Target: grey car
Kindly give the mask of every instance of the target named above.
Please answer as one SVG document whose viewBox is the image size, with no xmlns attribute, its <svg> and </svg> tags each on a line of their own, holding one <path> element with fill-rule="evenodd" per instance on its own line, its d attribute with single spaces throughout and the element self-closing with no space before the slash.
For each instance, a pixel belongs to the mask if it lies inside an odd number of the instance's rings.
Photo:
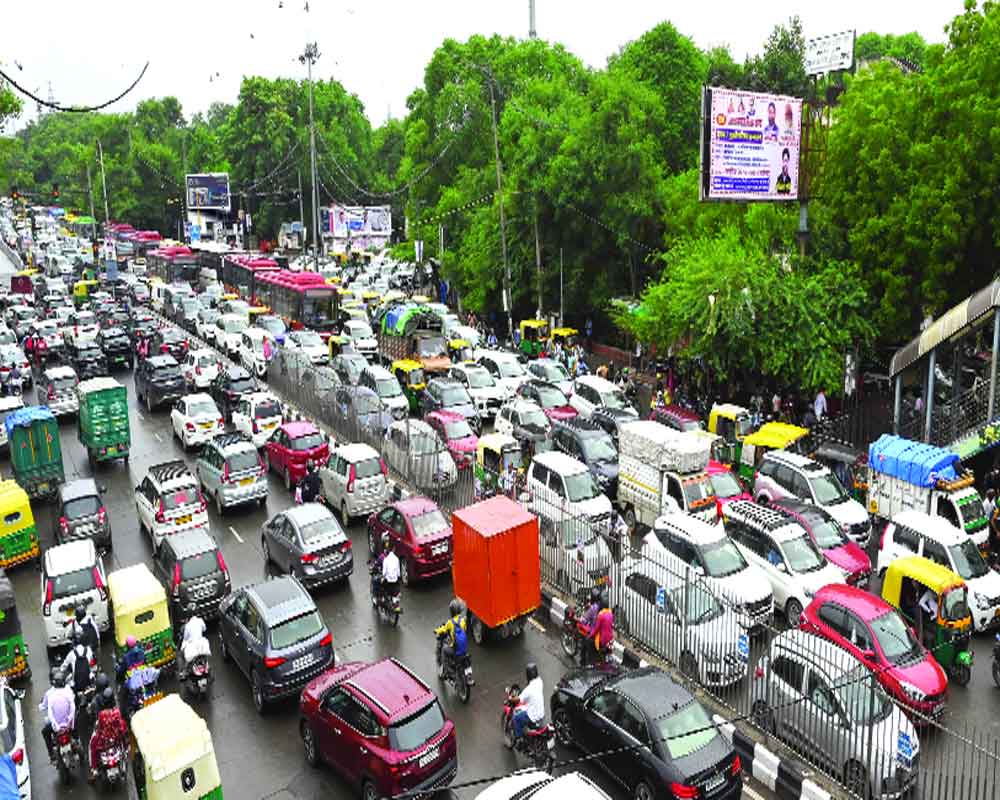
<svg viewBox="0 0 1000 800">
<path fill-rule="evenodd" d="M 352 386 L 357 385 L 362 372 L 368 365 L 367 360 L 359 354 L 355 353 L 339 353 L 332 361 L 330 365 L 332 369 L 336 372 L 342 383 Z"/>
<path fill-rule="evenodd" d="M 333 664 L 335 659 L 332 638 L 310 595 L 295 577 L 285 576 L 240 588 L 225 598 L 220 606 L 219 629 L 219 652 L 224 662 L 233 661 L 250 682 L 253 702 L 258 713 L 264 713 L 268 705 L 277 700 L 297 695 L 305 685 Z"/>
<path fill-rule="evenodd" d="M 39 379 L 37 389 L 38 405 L 47 405 L 55 416 L 74 415 L 78 413 L 79 404 L 76 387 L 79 382 L 78 377 L 73 369 L 67 366 L 57 366 L 46 369 Z"/>
<path fill-rule="evenodd" d="M 428 423 L 420 420 L 408 420 L 391 423 L 383 443 L 383 453 L 391 468 L 412 482 L 420 490 L 441 490 L 452 486 L 458 481 L 458 471 L 453 457 L 436 432 Z"/>
<path fill-rule="evenodd" d="M 321 503 L 311 502 L 293 507 L 271 518 L 261 529 L 261 547 L 266 565 L 295 576 L 305 587 L 313 587 L 330 582 L 347 579 L 353 572 L 353 556 L 350 540 L 333 514 Z"/>
<path fill-rule="evenodd" d="M 173 625 L 179 626 L 195 615 L 208 620 L 218 615 L 221 600 L 231 591 L 231 580 L 225 561 L 214 538 L 206 530 L 198 528 L 185 531 L 166 537 L 153 560 L 155 574 L 166 589 Z"/>
<path fill-rule="evenodd" d="M 268 493 L 267 471 L 253 442 L 242 433 L 223 433 L 215 436 L 204 445 L 195 465 L 196 477 L 207 499 L 214 499 L 217 513 L 222 516 L 225 509 L 244 504 L 256 503 L 262 507 L 266 504 Z"/>
<path fill-rule="evenodd" d="M 460 414 L 465 418 L 478 437 L 482 431 L 482 421 L 475 404 L 464 385 L 452 378 L 439 377 L 430 380 L 420 400 L 423 415 L 435 411 L 445 410 Z"/>
<path fill-rule="evenodd" d="M 91 477 L 68 482 L 60 487 L 56 517 L 55 540 L 59 545 L 70 541 L 87 538 L 92 539 L 98 551 L 108 551 L 112 549 L 112 533 L 109 518 L 102 498 L 105 488 L 99 487 Z"/>
</svg>

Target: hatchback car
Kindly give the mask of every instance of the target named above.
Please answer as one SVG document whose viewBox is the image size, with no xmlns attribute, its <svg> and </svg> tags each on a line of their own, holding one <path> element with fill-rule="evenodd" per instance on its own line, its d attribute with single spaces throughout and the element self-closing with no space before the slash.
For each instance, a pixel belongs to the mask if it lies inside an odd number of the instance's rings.
<svg viewBox="0 0 1000 800">
<path fill-rule="evenodd" d="M 175 402 L 170 415 L 173 433 L 180 441 L 185 450 L 203 443 L 224 431 L 225 423 L 211 396 L 205 393 L 186 394 Z"/>
<path fill-rule="evenodd" d="M 257 449 L 249 439 L 240 432 L 218 434 L 204 444 L 195 466 L 195 473 L 199 484 L 202 488 L 206 497 L 214 499 L 217 513 L 222 516 L 226 508 L 255 502 L 262 507 L 266 504 L 268 493 L 267 471 Z"/>
<path fill-rule="evenodd" d="M 361 373 L 368 365 L 367 360 L 361 355 L 357 353 L 340 353 L 333 358 L 330 365 L 333 370 L 338 376 L 341 382 L 350 386 L 354 386 L 358 383 Z"/>
<path fill-rule="evenodd" d="M 9 445 L 8 436 L 5 424 L 6 417 L 15 411 L 24 407 L 24 403 L 21 395 L 15 395 L 11 396 L 0 396 L 0 449 L 7 450 Z"/>
<path fill-rule="evenodd" d="M 350 340 L 357 352 L 366 357 L 372 358 L 377 354 L 378 344 L 371 327 L 365 320 L 348 319 L 343 325 L 342 334 Z"/>
<path fill-rule="evenodd" d="M 377 394 L 373 391 L 358 385 L 341 385 L 336 388 L 333 394 L 333 415 L 335 427 L 351 440 L 366 436 L 373 438 L 381 438 L 386 432 L 393 420 L 392 415 L 385 410 Z"/>
<path fill-rule="evenodd" d="M 556 386 L 568 397 L 573 393 L 573 381 L 565 366 L 557 360 L 549 358 L 539 358 L 528 362 L 527 369 L 529 375 L 533 378 L 550 383 Z"/>
<path fill-rule="evenodd" d="M 458 469 L 470 469 L 475 461 L 478 442 L 478 438 L 464 417 L 451 411 L 439 411 L 428 414 L 424 420 L 438 435 L 448 450 Z"/>
<path fill-rule="evenodd" d="M 602 427 L 588 420 L 576 417 L 554 423 L 550 437 L 555 450 L 562 452 L 586 464 L 603 492 L 610 498 L 616 498 L 619 469 L 618 462 L 618 451 L 611 437 Z"/>
<path fill-rule="evenodd" d="M 135 358 L 133 348 L 123 327 L 106 327 L 101 330 L 96 338 L 96 342 L 104 354 L 110 370 L 120 366 L 132 370 Z"/>
<path fill-rule="evenodd" d="M 473 399 L 481 418 L 493 420 L 506 398 L 505 392 L 498 384 L 495 379 L 485 367 L 474 362 L 464 362 L 452 366 L 448 372 L 448 376 L 462 384 Z"/>
<path fill-rule="evenodd" d="M 827 559 L 844 572 L 846 582 L 854 586 L 867 587 L 872 570 L 871 560 L 865 550 L 846 535 L 838 522 L 824 508 L 809 503 L 789 498 L 776 501 L 771 505 L 775 510 L 782 512 L 795 519 L 808 533 Z"/>
<path fill-rule="evenodd" d="M 416 674 L 395 659 L 385 659 L 375 663 L 350 662 L 341 664 L 312 680 L 301 692 L 299 729 L 308 763 L 314 766 L 326 762 L 357 788 L 364 799 L 423 793 L 449 785 L 456 775 L 458 763 L 456 730 L 453 723 L 447 719 L 435 694 Z"/>
<path fill-rule="evenodd" d="M 203 308 L 198 311 L 195 320 L 195 334 L 204 341 L 210 344 L 215 344 L 216 335 L 216 321 L 220 316 L 220 312 L 214 308 Z"/>
<path fill-rule="evenodd" d="M 512 398 L 521 384 L 528 380 L 528 374 L 516 354 L 504 351 L 494 350 L 477 350 L 474 354 L 476 361 L 488 370 L 507 399 Z"/>
<path fill-rule="evenodd" d="M 198 348 L 188 352 L 182 363 L 182 374 L 187 385 L 193 390 L 207 390 L 218 375 L 221 365 L 219 357 L 213 350 L 206 348 Z"/>
<path fill-rule="evenodd" d="M 255 392 L 241 396 L 231 415 L 234 428 L 252 441 L 256 448 L 263 448 L 274 431 L 283 421 L 283 414 L 281 404 L 275 396 L 267 392 Z"/>
<path fill-rule="evenodd" d="M 442 490 L 453 486 L 458 478 L 458 472 L 454 459 L 434 429 L 426 422 L 418 420 L 396 421 L 388 429 L 383 445 L 383 453 L 390 466 L 420 490 Z"/>
<path fill-rule="evenodd" d="M 329 352 L 328 347 L 319 334 L 314 331 L 306 329 L 302 329 L 289 332 L 286 336 L 283 345 L 286 349 L 299 350 L 308 357 L 314 365 L 326 365 L 329 361 Z"/>
<path fill-rule="evenodd" d="M 607 380 L 595 375 L 586 375 L 577 378 L 574 383 L 574 390 L 570 398 L 570 403 L 582 417 L 589 418 L 595 411 L 604 410 L 610 412 L 611 418 L 638 419 L 638 414 L 619 387 Z"/>
<path fill-rule="evenodd" d="M 396 420 L 404 419 L 409 413 L 409 402 L 401 387 L 399 382 L 388 369 L 379 365 L 365 367 L 359 379 L 358 386 L 372 390 L 377 394 L 385 409 Z"/>
<path fill-rule="evenodd" d="M 74 617 L 76 605 L 84 605 L 97 622 L 100 631 L 105 633 L 109 629 L 108 595 L 104 566 L 92 540 L 82 539 L 47 548 L 42 559 L 41 590 L 42 619 L 47 649 L 51 651 L 69 644 L 69 624 Z"/>
<path fill-rule="evenodd" d="M 373 557 L 382 552 L 381 538 L 386 533 L 395 544 L 395 551 L 399 558 L 401 579 L 405 586 L 414 581 L 425 579 L 450 571 L 452 546 L 452 526 L 434 501 L 426 497 L 414 496 L 396 502 L 369 517 L 368 522 L 368 536 L 369 552 Z"/>
<path fill-rule="evenodd" d="M 149 354 L 159 353 L 172 355 L 178 363 L 183 361 L 189 349 L 188 334 L 183 330 L 170 326 L 165 326 L 153 333 L 149 341 Z"/>
<path fill-rule="evenodd" d="M 60 544 L 79 539 L 87 538 L 92 539 L 100 552 L 112 550 L 112 534 L 110 522 L 102 497 L 104 491 L 91 477 L 71 481 L 61 486 L 58 493 L 57 517 L 58 521 L 55 531 L 55 540 Z"/>
<path fill-rule="evenodd" d="M 272 517 L 261 527 L 261 550 L 266 567 L 272 566 L 295 577 L 308 588 L 339 580 L 346 580 L 353 572 L 354 563 L 351 542 L 333 514 L 321 503 L 311 502 L 295 506 Z"/>
<path fill-rule="evenodd" d="M 308 462 L 311 461 L 318 466 L 326 464 L 329 456 L 329 445 L 327 437 L 313 423 L 306 421 L 284 422 L 277 427 L 265 445 L 265 463 L 268 469 L 275 472 L 283 477 L 286 489 L 290 490 L 299 483 L 306 474 Z"/>
<path fill-rule="evenodd" d="M 650 413 L 649 419 L 660 423 L 671 429 L 684 432 L 689 431 L 697 431 L 703 429 L 703 425 L 697 414 L 689 409 L 678 405 L 669 405 L 653 408 Z"/>
<path fill-rule="evenodd" d="M 439 377 L 430 379 L 424 392 L 420 397 L 420 403 L 424 417 L 431 412 L 444 410 L 459 414 L 468 421 L 469 425 L 478 436 L 482 429 L 482 422 L 475 404 L 465 387 L 457 381 L 450 378 Z"/>
<path fill-rule="evenodd" d="M 224 662 L 233 661 L 250 682 L 253 703 L 258 713 L 263 714 L 269 704 L 282 698 L 298 695 L 307 684 L 333 664 L 335 659 L 332 636 L 309 594 L 294 577 L 286 576 L 243 587 L 229 594 L 219 606 L 219 652 Z"/>
<path fill-rule="evenodd" d="M 28 800 L 32 797 L 29 758 L 28 756 L 21 699 L 22 694 L 13 688 L 6 682 L 2 682 L 0 687 L 0 741 L 3 745 L 3 750 L 10 758 L 14 766 L 19 796 Z"/>
<path fill-rule="evenodd" d="M 134 375 L 137 402 L 145 404 L 148 412 L 152 413 L 153 409 L 165 403 L 174 401 L 186 393 L 186 386 L 177 361 L 171 355 L 160 355 L 140 360 Z"/>
<path fill-rule="evenodd" d="M 170 617 L 177 629 L 194 615 L 207 619 L 217 617 L 221 601 L 231 591 L 231 579 L 224 557 L 215 540 L 206 530 L 193 529 L 165 538 L 159 551 L 153 559 L 154 572 L 165 588 L 170 606 Z"/>
<path fill-rule="evenodd" d="M 74 415 L 78 413 L 80 403 L 75 389 L 80 380 L 74 370 L 68 366 L 50 367 L 44 371 L 39 379 L 37 389 L 38 405 L 47 405 L 55 416 Z"/>
<path fill-rule="evenodd" d="M 107 357 L 96 340 L 85 340 L 74 344 L 69 344 L 66 348 L 66 360 L 78 377 L 83 380 L 95 377 L 106 376 L 110 374 Z"/>
<path fill-rule="evenodd" d="M 175 460 L 150 466 L 147 475 L 134 491 L 140 533 L 149 535 L 155 553 L 164 537 L 192 528 L 208 528 L 207 504 L 199 489 L 197 482 L 183 460 Z"/>
<path fill-rule="evenodd" d="M 365 515 L 383 507 L 388 501 L 390 490 L 385 462 L 375 449 L 365 443 L 353 443 L 338 447 L 332 453 L 326 466 L 320 468 L 323 498 L 330 508 L 339 510 L 343 527 L 348 527 L 352 518 Z"/>
<path fill-rule="evenodd" d="M 947 695 L 947 676 L 933 656 L 927 651 L 895 608 L 880 598 L 854 586 L 829 586 L 820 590 L 803 613 L 800 629 L 819 635 L 845 649 L 869 669 L 888 694 L 903 707 L 926 717 L 937 718 L 943 713 Z M 916 725 L 921 723 L 919 718 L 913 718 Z"/>
<path fill-rule="evenodd" d="M 518 390 L 518 395 L 523 398 L 537 403 L 544 413 L 552 422 L 571 418 L 577 416 L 577 410 L 570 405 L 566 395 L 556 385 L 543 381 L 532 379 L 523 384 Z"/>
<path fill-rule="evenodd" d="M 599 670 L 572 671 L 559 681 L 551 698 L 552 719 L 559 742 L 596 755 L 596 762 L 632 797 L 654 800 L 675 800 L 679 798 L 711 798 L 715 800 L 738 800 L 743 790 L 742 766 L 738 755 L 694 696 L 683 686 L 652 666 L 621 674 Z"/>
<path fill-rule="evenodd" d="M 209 388 L 209 392 L 222 412 L 226 421 L 231 420 L 232 414 L 240 398 L 257 390 L 257 385 L 248 371 L 242 367 L 236 366 L 230 366 L 221 369 Z"/>
</svg>

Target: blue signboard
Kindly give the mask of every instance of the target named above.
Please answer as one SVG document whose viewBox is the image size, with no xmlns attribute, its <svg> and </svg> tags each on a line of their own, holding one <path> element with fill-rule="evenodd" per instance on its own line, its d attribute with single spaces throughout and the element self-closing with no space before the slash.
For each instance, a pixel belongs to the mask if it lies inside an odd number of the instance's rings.
<svg viewBox="0 0 1000 800">
<path fill-rule="evenodd" d="M 656 600 L 656 606 L 658 612 L 665 612 L 666 596 L 666 589 L 662 586 L 657 587 Z"/>
<path fill-rule="evenodd" d="M 200 242 L 201 238 L 201 230 L 200 225 L 196 224 L 191 224 L 190 229 L 189 238 L 192 243 Z"/>
<path fill-rule="evenodd" d="M 738 651 L 740 659 L 745 662 L 749 662 L 750 652 L 750 648 L 749 637 L 745 634 L 741 634 L 738 639 Z"/>
</svg>

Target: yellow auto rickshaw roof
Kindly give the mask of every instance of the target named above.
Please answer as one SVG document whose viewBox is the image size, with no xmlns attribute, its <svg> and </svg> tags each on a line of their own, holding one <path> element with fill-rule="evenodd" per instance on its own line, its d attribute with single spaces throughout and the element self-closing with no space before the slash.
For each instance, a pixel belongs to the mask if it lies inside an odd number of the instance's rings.
<svg viewBox="0 0 1000 800">
<path fill-rule="evenodd" d="M 225 293 L 220 296 L 219 300 L 236 300 L 240 299 L 238 293 L 231 292 L 229 293 Z M 159 280 L 159 278 L 155 278 L 155 280 Z"/>
<path fill-rule="evenodd" d="M 116 616 L 129 615 L 157 605 L 166 603 L 166 592 L 145 564 L 140 563 L 119 569 L 109 573 L 107 581 L 110 598 Z"/>
<path fill-rule="evenodd" d="M 555 336 L 561 336 L 566 337 L 578 335 L 579 331 L 577 329 L 568 327 L 553 328 L 550 335 Z"/>
<path fill-rule="evenodd" d="M 153 781 L 158 782 L 210 755 L 215 774 L 198 774 L 200 780 L 215 780 L 215 786 L 203 787 L 209 790 L 220 784 L 211 735 L 204 720 L 176 694 L 172 693 L 135 712 L 130 723 L 137 747 L 143 757 Z"/>
<path fill-rule="evenodd" d="M 726 419 L 735 420 L 738 416 L 745 415 L 749 415 L 749 411 L 747 408 L 731 403 L 714 404 L 710 413 Z"/>
<path fill-rule="evenodd" d="M 519 442 L 512 435 L 497 432 L 493 432 L 479 437 L 477 449 L 480 454 L 487 449 L 500 453 L 506 448 L 514 447 L 520 450 Z"/>
<path fill-rule="evenodd" d="M 948 590 L 965 584 L 964 580 L 959 575 L 948 568 L 941 565 L 924 557 L 916 555 L 893 559 L 887 567 L 884 583 L 885 588 L 894 585 L 898 588 L 899 581 L 904 577 L 912 578 L 933 591 L 939 595 Z"/>
<path fill-rule="evenodd" d="M 809 430 L 802 427 L 780 422 L 770 422 L 764 424 L 760 429 L 749 435 L 744 439 L 744 444 L 780 449 L 784 448 L 795 441 L 807 435 Z"/>
<path fill-rule="evenodd" d="M 532 319 L 520 321 L 519 325 L 522 331 L 527 328 L 538 329 L 548 327 L 548 322 L 544 320 Z"/>
<path fill-rule="evenodd" d="M 420 294 L 416 295 L 412 295 L 410 299 L 416 303 L 426 303 L 430 302 L 430 298 L 425 295 Z"/>
<path fill-rule="evenodd" d="M 74 283 L 74 288 L 82 286 L 86 286 L 88 287 L 92 286 L 96 286 L 100 283 L 95 279 L 82 279 Z"/>
<path fill-rule="evenodd" d="M 411 359 L 403 359 L 392 362 L 391 369 L 393 371 L 400 369 L 406 372 L 409 372 L 415 369 L 421 369 L 424 367 L 421 363 Z"/>
<path fill-rule="evenodd" d="M 154 275 L 148 278 L 148 283 L 164 283 L 163 279 L 158 276 Z M 231 294 L 227 295 L 223 295 L 221 299 L 237 299 L 239 295 L 235 294 Z"/>
<path fill-rule="evenodd" d="M 366 300 L 371 300 L 380 299 L 381 297 L 380 293 L 373 291 L 367 291 L 362 293 L 362 299 Z"/>
<path fill-rule="evenodd" d="M 251 315 L 260 315 L 270 313 L 270 308 L 266 306 L 252 306 L 248 308 L 247 313 Z"/>
<path fill-rule="evenodd" d="M 340 296 L 345 297 L 353 297 L 354 295 L 353 291 L 349 289 L 341 287 L 338 287 L 337 291 Z"/>
<path fill-rule="evenodd" d="M 463 347 L 467 347 L 471 346 L 467 340 L 463 339 L 449 339 L 449 347 L 453 349 L 459 349 Z"/>
<path fill-rule="evenodd" d="M 1 480 L 0 485 L 0 515 L 6 515 L 16 510 L 27 512 L 28 520 L 20 519 L 16 520 L 17 528 L 22 528 L 33 520 L 33 515 L 30 504 L 30 500 L 24 489 L 14 480 Z"/>
<path fill-rule="evenodd" d="M 335 276 L 333 277 L 329 277 L 325 279 L 325 283 L 331 285 L 335 286 L 340 283 L 340 278 Z"/>
</svg>

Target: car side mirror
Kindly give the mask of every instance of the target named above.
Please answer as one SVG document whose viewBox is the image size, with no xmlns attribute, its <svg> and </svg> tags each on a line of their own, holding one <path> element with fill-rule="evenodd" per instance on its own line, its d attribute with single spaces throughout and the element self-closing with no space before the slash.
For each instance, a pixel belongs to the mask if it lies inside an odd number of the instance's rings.
<svg viewBox="0 0 1000 800">
<path fill-rule="evenodd" d="M 780 572 L 787 573 L 787 568 L 784 562 L 779 562 L 776 566 L 776 567 Z"/>
</svg>

